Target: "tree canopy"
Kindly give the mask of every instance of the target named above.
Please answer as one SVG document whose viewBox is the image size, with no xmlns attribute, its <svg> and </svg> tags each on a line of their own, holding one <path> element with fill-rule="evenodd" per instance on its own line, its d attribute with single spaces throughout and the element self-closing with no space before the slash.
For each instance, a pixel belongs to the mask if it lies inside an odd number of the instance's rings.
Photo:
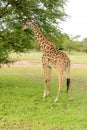
<svg viewBox="0 0 87 130">
<path fill-rule="evenodd" d="M 66 0 L 4 0 L 0 0 L 0 51 L 0 62 L 1 64 L 3 60 L 3 64 L 6 60 L 7 63 L 7 58 L 9 54 L 12 50 L 16 52 L 23 52 L 30 48 L 34 47 L 35 40 L 33 34 L 31 30 L 28 30 L 24 32 L 21 31 L 21 27 L 26 18 L 30 18 L 34 20 L 41 29 L 48 39 L 52 41 L 58 45 L 60 47 L 61 47 L 62 39 L 63 34 L 62 34 L 60 29 L 59 26 L 60 21 L 65 19 L 67 15 L 66 14 L 64 10 L 64 6 L 66 2 Z"/>
</svg>

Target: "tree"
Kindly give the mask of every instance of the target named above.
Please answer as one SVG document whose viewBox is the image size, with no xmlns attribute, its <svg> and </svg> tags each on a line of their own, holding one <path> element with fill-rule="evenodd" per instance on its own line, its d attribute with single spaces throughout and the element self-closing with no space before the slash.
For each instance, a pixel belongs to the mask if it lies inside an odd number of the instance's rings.
<svg viewBox="0 0 87 130">
<path fill-rule="evenodd" d="M 87 53 L 87 38 L 84 38 L 82 42 L 81 42 L 83 46 L 83 51 Z"/>
<path fill-rule="evenodd" d="M 73 36 L 69 37 L 66 33 L 64 36 L 64 41 L 63 39 L 64 43 L 63 46 L 65 51 L 66 49 L 69 53 L 69 55 L 72 50 L 79 51 L 83 51 L 83 44 L 81 43 L 84 43 L 78 40 L 80 37 L 79 35 L 74 36 L 73 38 Z"/>
<path fill-rule="evenodd" d="M 6 52 L 5 55 L 9 54 L 11 50 L 18 52 L 26 51 L 28 49 L 33 47 L 35 45 L 31 44 L 34 43 L 35 40 L 31 31 L 32 30 L 28 30 L 24 32 L 21 31 L 21 27 L 23 22 L 28 18 L 34 19 L 34 20 L 38 25 L 49 40 L 53 41 L 54 43 L 59 45 L 61 48 L 61 44 L 60 43 L 63 36 L 59 28 L 59 23 L 62 19 L 63 21 L 67 15 L 65 13 L 64 9 L 64 5 L 66 2 L 66 0 L 4 0 L 2 1 L 0 0 L 0 34 L 1 40 L 0 40 L 3 45 L 4 49 L 2 47 L 2 52 Z M 0 62 L 2 62 L 1 60 Z"/>
<path fill-rule="evenodd" d="M 73 42 L 67 34 L 65 34 L 64 37 L 64 42 L 63 46 L 64 50 L 68 51 L 69 55 L 70 53 L 73 48 Z"/>
</svg>

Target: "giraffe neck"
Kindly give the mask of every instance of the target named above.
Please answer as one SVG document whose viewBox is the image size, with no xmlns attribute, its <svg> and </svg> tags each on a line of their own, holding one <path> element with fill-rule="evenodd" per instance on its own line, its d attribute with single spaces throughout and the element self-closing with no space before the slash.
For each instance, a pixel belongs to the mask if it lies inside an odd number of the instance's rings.
<svg viewBox="0 0 87 130">
<path fill-rule="evenodd" d="M 34 23 L 32 23 L 32 27 L 31 25 L 32 30 L 34 33 L 37 40 L 37 41 L 44 50 L 46 53 L 48 50 L 48 49 L 56 47 L 53 45 L 55 44 L 53 44 L 47 40 L 47 39 L 43 34 L 36 24 Z"/>
</svg>

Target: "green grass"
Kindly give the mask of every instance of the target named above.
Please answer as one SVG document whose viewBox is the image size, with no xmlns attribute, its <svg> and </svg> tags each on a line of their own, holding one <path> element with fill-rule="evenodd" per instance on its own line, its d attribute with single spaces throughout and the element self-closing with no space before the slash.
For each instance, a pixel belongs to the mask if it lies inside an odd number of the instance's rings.
<svg viewBox="0 0 87 130">
<path fill-rule="evenodd" d="M 8 67 L 3 67 L 0 71 L 0 130 L 87 130 L 87 69 L 72 69 L 71 73 L 72 79 L 73 93 L 74 97 L 74 101 L 72 102 L 69 101 L 69 94 L 66 93 L 66 87 L 65 82 L 64 80 L 63 89 L 60 95 L 60 99 L 58 103 L 54 105 L 53 103 L 56 96 L 58 85 L 56 70 L 53 70 L 51 80 L 51 90 L 50 97 L 49 97 L 44 100 L 42 99 L 43 91 L 43 72 L 42 68 L 36 67 L 37 68 L 29 67 L 19 67 L 21 68 L 14 67 L 6 68 Z M 65 79 L 65 75 L 64 78 Z"/>
<path fill-rule="evenodd" d="M 87 69 L 71 69 L 72 85 L 73 89 L 74 101 L 72 102 L 69 101 L 69 94 L 66 93 L 66 88 L 65 81 L 64 79 L 63 89 L 60 95 L 60 99 L 58 103 L 54 105 L 54 102 L 56 95 L 58 87 L 58 82 L 57 77 L 56 70 L 53 69 L 53 71 L 51 79 L 51 90 L 50 97 L 48 97 L 44 101 L 42 97 L 43 93 L 43 71 L 41 67 L 11 67 L 10 68 L 6 67 L 2 67 L 0 71 L 0 130 L 87 130 Z M 36 61 L 34 62 L 40 61 L 41 63 L 41 60 L 42 52 L 30 52 L 25 54 L 23 52 L 20 56 L 14 53 L 10 55 L 12 59 L 31 60 Z M 72 63 L 76 63 L 87 64 L 87 55 L 86 53 L 76 52 L 72 52 L 69 56 L 71 60 Z M 64 78 L 65 80 L 65 75 Z"/>
</svg>

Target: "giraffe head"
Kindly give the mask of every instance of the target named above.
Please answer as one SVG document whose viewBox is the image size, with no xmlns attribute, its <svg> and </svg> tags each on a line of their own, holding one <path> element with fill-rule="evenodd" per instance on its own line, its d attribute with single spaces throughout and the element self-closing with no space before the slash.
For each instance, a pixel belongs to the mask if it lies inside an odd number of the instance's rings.
<svg viewBox="0 0 87 130">
<path fill-rule="evenodd" d="M 22 29 L 22 31 L 27 29 L 31 28 L 32 24 L 32 22 L 29 18 L 24 24 L 22 27 L 21 31 Z"/>
</svg>

